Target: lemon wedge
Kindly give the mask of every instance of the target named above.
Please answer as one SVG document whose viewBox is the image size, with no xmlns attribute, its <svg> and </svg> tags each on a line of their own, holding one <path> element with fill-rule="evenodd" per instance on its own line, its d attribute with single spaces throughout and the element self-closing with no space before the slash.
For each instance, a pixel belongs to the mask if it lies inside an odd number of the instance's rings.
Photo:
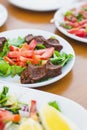
<svg viewBox="0 0 87 130">
<path fill-rule="evenodd" d="M 42 106 L 39 112 L 41 120 L 43 125 L 46 130 L 78 130 L 78 128 L 69 120 L 61 113 L 57 110 L 51 106 L 47 104 L 43 106 Z"/>
<path fill-rule="evenodd" d="M 31 118 L 29 118 L 29 119 L 25 121 L 19 126 L 19 130 L 43 130 L 41 125 L 36 121 Z"/>
</svg>

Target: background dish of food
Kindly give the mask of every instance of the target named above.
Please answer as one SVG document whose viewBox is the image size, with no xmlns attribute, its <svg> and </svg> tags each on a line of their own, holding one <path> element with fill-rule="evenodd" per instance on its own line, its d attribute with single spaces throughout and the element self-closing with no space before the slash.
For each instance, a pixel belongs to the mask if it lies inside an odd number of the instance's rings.
<svg viewBox="0 0 87 130">
<path fill-rule="evenodd" d="M 80 2 L 82 3 L 77 3 L 69 7 L 67 6 L 63 8 L 62 8 L 55 13 L 53 20 L 55 24 L 55 25 L 60 32 L 69 37 L 73 39 L 77 40 L 81 42 L 87 43 L 87 38 L 78 37 L 78 36 L 68 33 L 66 29 L 61 26 L 61 23 L 65 22 L 64 21 L 64 14 L 71 9 L 76 8 L 78 8 L 82 5 L 86 3 L 84 2 Z"/>
</svg>

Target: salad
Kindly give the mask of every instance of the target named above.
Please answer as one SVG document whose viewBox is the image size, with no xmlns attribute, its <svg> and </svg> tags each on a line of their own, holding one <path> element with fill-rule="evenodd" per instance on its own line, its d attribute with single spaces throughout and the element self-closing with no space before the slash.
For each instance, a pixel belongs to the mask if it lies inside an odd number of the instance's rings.
<svg viewBox="0 0 87 130">
<path fill-rule="evenodd" d="M 10 74 L 12 78 L 13 77 L 16 75 L 19 75 L 21 83 L 25 84 L 29 83 L 40 82 L 59 75 L 62 73 L 62 69 L 73 57 L 73 55 L 72 54 L 68 54 L 64 52 L 61 52 L 61 51 L 63 47 L 55 37 L 53 36 L 48 39 L 46 39 L 42 36 L 34 36 L 31 34 L 26 35 L 28 36 L 23 37 L 19 37 L 15 39 L 8 39 L 4 37 L 0 37 L 0 76 L 3 77 L 8 77 Z"/>
<path fill-rule="evenodd" d="M 76 7 L 69 10 L 64 14 L 64 22 L 63 22 L 59 25 L 66 29 L 68 33 L 75 35 L 82 38 L 86 38 L 87 36 L 87 3 L 80 5 L 78 8 Z"/>
<path fill-rule="evenodd" d="M 21 102 L 14 96 L 9 94 L 9 88 L 7 86 L 3 86 L 3 90 L 0 93 L 0 130 L 33 130 L 54 130 L 54 128 L 61 130 L 78 130 L 78 129 L 70 120 L 65 117 L 61 111 L 61 110 L 57 102 L 55 101 L 48 102 L 48 104 L 46 103 L 47 104 L 41 106 L 40 110 L 37 110 L 37 105 L 38 101 L 32 99 L 30 103 L 29 104 L 23 103 L 25 102 Z"/>
</svg>

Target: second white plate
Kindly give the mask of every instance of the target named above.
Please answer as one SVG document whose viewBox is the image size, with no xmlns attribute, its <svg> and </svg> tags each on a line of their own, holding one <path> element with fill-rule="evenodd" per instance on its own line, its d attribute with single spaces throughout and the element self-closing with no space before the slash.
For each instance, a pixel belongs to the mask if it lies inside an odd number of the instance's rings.
<svg viewBox="0 0 87 130">
<path fill-rule="evenodd" d="M 75 0 L 65 0 L 67 1 L 61 0 L 8 0 L 10 3 L 18 7 L 25 9 L 36 11 L 48 11 L 55 10 L 68 4 L 72 4 L 70 3 L 77 1 Z"/>
<path fill-rule="evenodd" d="M 70 6 L 66 6 L 58 10 L 55 14 L 53 20 L 55 24 L 55 25 L 60 32 L 69 37 L 75 40 L 82 42 L 87 43 L 87 38 L 82 38 L 72 34 L 68 33 L 66 29 L 60 26 L 60 24 L 64 22 L 64 14 L 69 10 L 73 8 L 79 8 L 84 2 L 79 3 L 79 1 L 77 4 L 77 1 L 74 5 Z"/>
</svg>

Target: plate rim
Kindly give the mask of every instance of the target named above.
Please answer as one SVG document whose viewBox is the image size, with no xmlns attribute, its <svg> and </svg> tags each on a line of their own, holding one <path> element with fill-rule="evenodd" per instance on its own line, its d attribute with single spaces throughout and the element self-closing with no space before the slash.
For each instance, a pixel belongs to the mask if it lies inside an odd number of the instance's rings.
<svg viewBox="0 0 87 130">
<path fill-rule="evenodd" d="M 30 31 L 31 33 L 31 31 L 36 32 L 34 31 L 39 32 L 37 31 L 49 34 L 50 36 L 53 35 L 58 38 L 62 40 L 63 40 L 66 44 L 67 42 L 68 48 L 69 46 L 72 51 L 73 56 L 74 56 L 72 60 L 72 62 L 68 70 L 68 71 L 65 72 L 58 76 L 52 78 L 52 79 L 42 82 L 30 84 L 26 84 L 16 83 L 14 84 L 17 84 L 21 86 L 27 87 L 34 88 L 45 86 L 56 82 L 58 81 L 67 75 L 72 69 L 74 65 L 75 61 L 75 54 L 74 50 L 67 40 L 66 40 L 60 36 L 55 34 L 48 31 L 46 31 L 38 29 L 14 29 L 16 30 L 11 30 L 5 31 L 0 33 L 0 37 L 1 36 L 4 34 L 18 31 L 20 33 L 21 32 L 25 32 L 23 31 L 28 32 Z M 9 81 L 4 80 L 2 81 L 5 82 L 3 81 L 7 82 Z M 2 80 L 1 78 L 0 81 Z"/>
</svg>

